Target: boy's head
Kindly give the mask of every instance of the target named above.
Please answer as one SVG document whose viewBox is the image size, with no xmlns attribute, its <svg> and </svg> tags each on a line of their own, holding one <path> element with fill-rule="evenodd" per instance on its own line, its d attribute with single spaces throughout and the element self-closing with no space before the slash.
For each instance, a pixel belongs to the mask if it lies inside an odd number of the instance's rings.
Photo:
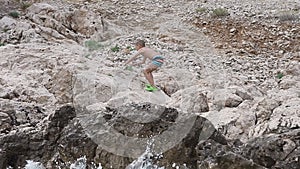
<svg viewBox="0 0 300 169">
<path fill-rule="evenodd" d="M 138 50 L 143 47 L 145 47 L 145 42 L 142 40 L 137 40 L 137 42 L 135 44 L 135 48 Z"/>
</svg>

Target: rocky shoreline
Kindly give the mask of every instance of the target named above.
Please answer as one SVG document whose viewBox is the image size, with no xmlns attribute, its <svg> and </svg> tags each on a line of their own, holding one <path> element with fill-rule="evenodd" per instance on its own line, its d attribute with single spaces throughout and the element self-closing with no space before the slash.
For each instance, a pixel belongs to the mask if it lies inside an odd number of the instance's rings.
<svg viewBox="0 0 300 169">
<path fill-rule="evenodd" d="M 70 163 L 84 156 L 86 160 L 86 168 L 96 168 L 94 164 L 100 164 L 105 168 L 142 168 L 136 159 L 142 156 L 150 138 L 154 139 L 151 155 L 147 154 L 143 160 L 153 163 L 153 167 L 203 169 L 263 168 L 298 169 L 300 165 L 300 115 L 300 32 L 300 6 L 296 0 L 289 0 L 282 2 L 278 0 L 258 1 L 235 0 L 225 1 L 173 1 L 113 1 L 12 1 L 4 0 L 0 13 L 0 168 L 10 168 L 24 167 L 27 160 L 39 161 L 46 168 L 70 168 Z M 151 93 L 142 90 L 146 81 L 141 71 L 143 67 L 124 68 L 122 63 L 134 53 L 133 44 L 136 39 L 145 39 L 148 45 L 156 49 L 165 56 L 167 61 L 163 68 L 154 73 L 155 79 L 162 91 Z"/>
</svg>

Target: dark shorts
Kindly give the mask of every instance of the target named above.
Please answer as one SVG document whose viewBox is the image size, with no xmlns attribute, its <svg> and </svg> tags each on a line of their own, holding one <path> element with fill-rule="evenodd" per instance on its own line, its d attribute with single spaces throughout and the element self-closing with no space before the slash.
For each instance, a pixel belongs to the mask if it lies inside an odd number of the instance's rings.
<svg viewBox="0 0 300 169">
<path fill-rule="evenodd" d="M 164 58 L 161 56 L 154 56 L 152 60 L 152 64 L 153 64 L 158 67 L 161 67 L 164 61 Z"/>
</svg>

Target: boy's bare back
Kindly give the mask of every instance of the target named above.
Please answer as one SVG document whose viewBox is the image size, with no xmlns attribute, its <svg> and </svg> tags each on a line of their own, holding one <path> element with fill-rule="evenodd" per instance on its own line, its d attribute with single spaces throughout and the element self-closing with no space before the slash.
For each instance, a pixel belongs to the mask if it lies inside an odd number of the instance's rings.
<svg viewBox="0 0 300 169">
<path fill-rule="evenodd" d="M 139 55 L 140 54 L 146 58 L 147 58 L 151 60 L 152 60 L 154 56 L 158 56 L 159 54 L 159 53 L 152 49 L 147 47 L 144 47 L 138 50 Z"/>
</svg>

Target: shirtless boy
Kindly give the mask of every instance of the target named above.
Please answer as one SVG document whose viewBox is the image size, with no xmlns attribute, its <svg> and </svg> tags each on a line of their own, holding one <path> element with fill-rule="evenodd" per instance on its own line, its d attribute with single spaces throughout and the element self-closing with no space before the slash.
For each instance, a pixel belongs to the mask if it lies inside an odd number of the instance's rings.
<svg viewBox="0 0 300 169">
<path fill-rule="evenodd" d="M 151 60 L 151 62 L 143 71 L 144 74 L 150 85 L 147 85 L 145 90 L 152 91 L 158 90 L 156 86 L 154 85 L 154 81 L 153 77 L 152 72 L 162 66 L 164 59 L 159 53 L 152 49 L 147 47 L 145 47 L 145 42 L 142 40 L 138 40 L 135 45 L 135 48 L 138 52 L 132 57 L 125 62 L 125 66 L 126 65 L 134 60 L 140 55 L 144 56 L 142 62 L 133 65 L 140 65 L 145 63 L 147 59 Z"/>
</svg>

